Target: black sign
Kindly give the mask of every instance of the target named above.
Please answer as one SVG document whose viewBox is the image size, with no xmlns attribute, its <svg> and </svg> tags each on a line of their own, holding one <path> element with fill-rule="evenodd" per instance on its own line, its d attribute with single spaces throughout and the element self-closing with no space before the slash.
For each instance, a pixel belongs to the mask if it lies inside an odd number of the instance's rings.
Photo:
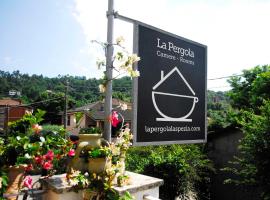
<svg viewBox="0 0 270 200">
<path fill-rule="evenodd" d="M 158 29 L 140 23 L 135 25 L 134 38 L 134 50 L 141 59 L 138 64 L 138 69 L 141 75 L 134 81 L 134 119 L 133 123 L 134 141 L 134 145 L 146 145 L 182 143 L 193 143 L 206 142 L 206 79 L 207 47 L 203 45 Z"/>
</svg>

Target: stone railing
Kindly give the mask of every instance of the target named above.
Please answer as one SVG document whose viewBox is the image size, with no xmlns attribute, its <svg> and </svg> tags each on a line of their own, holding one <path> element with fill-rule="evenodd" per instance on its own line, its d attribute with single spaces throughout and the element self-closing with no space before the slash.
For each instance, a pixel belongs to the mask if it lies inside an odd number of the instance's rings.
<svg viewBox="0 0 270 200">
<path fill-rule="evenodd" d="M 159 187 L 163 184 L 163 180 L 156 178 L 131 172 L 126 172 L 127 175 L 130 176 L 130 184 L 122 187 L 115 186 L 114 189 L 121 195 L 127 191 L 137 200 L 159 200 Z M 77 192 L 73 191 L 71 186 L 66 182 L 65 178 L 65 174 L 60 175 L 56 175 L 45 180 L 43 184 L 45 187 L 46 192 L 43 199 L 54 200 L 66 200 L 83 199 L 84 194 L 83 190 Z"/>
</svg>

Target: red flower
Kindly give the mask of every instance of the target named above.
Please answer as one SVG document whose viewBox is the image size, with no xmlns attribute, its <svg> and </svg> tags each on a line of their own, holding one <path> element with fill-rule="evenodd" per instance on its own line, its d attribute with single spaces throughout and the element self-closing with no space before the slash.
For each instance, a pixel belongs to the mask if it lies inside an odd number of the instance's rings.
<svg viewBox="0 0 270 200">
<path fill-rule="evenodd" d="M 36 164 L 40 164 L 44 161 L 43 160 L 42 156 L 36 156 L 34 159 L 36 163 Z"/>
<path fill-rule="evenodd" d="M 112 114 L 110 121 L 111 119 L 111 123 L 113 127 L 117 127 L 117 126 L 120 121 L 118 118 L 118 115 L 116 111 L 113 111 Z"/>
<path fill-rule="evenodd" d="M 32 176 L 26 176 L 23 183 L 23 186 L 28 188 L 31 189 L 32 189 L 32 181 L 33 181 L 31 177 Z"/>
<path fill-rule="evenodd" d="M 53 160 L 54 156 L 54 152 L 51 150 L 49 150 L 45 156 L 45 159 L 48 160 Z"/>
<path fill-rule="evenodd" d="M 68 153 L 68 156 L 72 157 L 75 156 L 75 150 L 74 149 L 70 149 Z"/>
<path fill-rule="evenodd" d="M 25 168 L 25 171 L 29 172 L 29 171 L 33 170 L 33 165 L 32 164 L 28 164 Z"/>
<path fill-rule="evenodd" d="M 44 167 L 42 168 L 47 170 L 52 169 L 53 165 L 51 162 L 52 161 L 48 161 L 44 163 L 42 167 Z"/>
</svg>

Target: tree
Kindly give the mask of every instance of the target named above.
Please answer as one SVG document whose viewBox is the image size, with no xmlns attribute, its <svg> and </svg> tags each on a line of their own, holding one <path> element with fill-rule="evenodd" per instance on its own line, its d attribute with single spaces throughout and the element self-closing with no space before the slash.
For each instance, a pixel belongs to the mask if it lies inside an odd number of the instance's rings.
<svg viewBox="0 0 270 200">
<path fill-rule="evenodd" d="M 259 186 L 262 191 L 261 195 L 263 199 L 270 199 L 270 144 L 270 95 L 269 91 L 270 85 L 270 66 L 261 66 L 257 66 L 250 70 L 245 70 L 242 77 L 234 77 L 229 82 L 231 83 L 232 89 L 229 94 L 231 98 L 234 107 L 240 110 L 238 116 L 238 123 L 241 125 L 244 136 L 240 143 L 239 149 L 240 151 L 240 156 L 235 158 L 235 159 L 232 163 L 234 167 L 224 169 L 237 175 L 238 178 L 226 180 L 226 182 L 244 185 L 248 185 Z"/>
<path fill-rule="evenodd" d="M 232 164 L 235 166 L 230 168 L 224 169 L 226 170 L 235 173 L 239 179 L 230 179 L 226 182 L 233 183 L 243 185 L 258 186 L 262 191 L 262 199 L 270 199 L 270 156 L 269 158 L 270 152 L 270 101 L 265 101 L 263 106 L 260 109 L 260 115 L 255 114 L 253 111 L 241 111 L 241 117 L 239 122 L 242 126 L 242 129 L 244 136 L 240 143 L 239 149 L 241 153 L 239 157 L 236 157 Z"/>
<path fill-rule="evenodd" d="M 207 101 L 208 99 L 207 106 L 208 128 L 208 131 L 218 131 L 233 125 L 231 119 L 230 120 L 232 110 L 230 105 L 229 103 L 229 99 L 226 92 L 220 92 L 222 91 L 216 92 L 212 91 L 208 91 L 207 94 Z"/>
<path fill-rule="evenodd" d="M 62 121 L 61 114 L 59 113 L 63 113 L 65 104 L 65 98 L 64 100 L 65 95 L 64 93 L 58 92 L 53 92 L 48 90 L 40 94 L 40 96 L 37 100 L 37 103 L 32 106 L 36 108 L 34 109 L 39 109 L 44 110 L 47 112 L 46 113 L 43 118 L 44 118 L 43 123 L 56 124 L 61 124 L 61 119 Z M 74 101 L 73 101 L 69 98 L 68 104 L 68 108 L 74 106 Z"/>
<path fill-rule="evenodd" d="M 70 82 L 69 83 L 69 90 L 68 94 L 75 101 L 76 107 L 84 106 L 86 104 L 101 100 L 102 95 L 99 91 L 99 85 L 102 81 L 102 80 L 94 78 L 87 79 L 86 77 L 72 76 L 60 76 L 52 78 L 45 77 L 41 75 L 33 75 L 23 74 L 18 71 L 11 72 L 0 71 L 0 98 L 7 97 L 10 90 L 20 91 L 22 96 L 20 98 L 25 104 L 32 103 L 42 100 L 44 94 L 41 94 L 49 90 L 53 91 L 56 93 L 65 93 L 66 81 Z M 114 80 L 113 85 L 114 97 L 119 98 L 126 101 L 130 101 L 131 97 L 131 79 L 127 77 L 124 77 Z"/>
<path fill-rule="evenodd" d="M 174 144 L 176 145 L 162 146 L 132 147 L 127 151 L 126 166 L 128 170 L 160 178 L 164 180 L 164 185 L 160 187 L 160 199 L 173 200 L 177 197 L 180 199 L 187 199 L 191 192 L 196 195 L 196 199 L 205 200 L 210 199 L 209 189 L 210 181 L 210 175 L 214 170 L 211 161 L 205 156 L 203 145 L 196 145 L 192 144 L 186 145 L 182 145 Z"/>
<path fill-rule="evenodd" d="M 258 108 L 262 105 L 263 99 L 269 99 L 270 97 L 269 89 L 270 87 L 270 79 L 269 81 L 270 73 L 270 65 L 266 65 L 262 66 L 257 66 L 249 70 L 243 70 L 243 75 L 241 76 L 237 76 L 233 77 L 228 81 L 232 87 L 231 91 L 228 92 L 228 96 L 230 97 L 231 101 L 233 107 L 239 109 L 253 109 L 254 111 L 258 111 L 259 109 Z"/>
</svg>

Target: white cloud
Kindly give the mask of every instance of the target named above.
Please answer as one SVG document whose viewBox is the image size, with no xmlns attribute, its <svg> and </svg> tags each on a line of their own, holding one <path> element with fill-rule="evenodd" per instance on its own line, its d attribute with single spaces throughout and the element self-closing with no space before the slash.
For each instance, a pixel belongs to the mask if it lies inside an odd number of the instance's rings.
<svg viewBox="0 0 270 200">
<path fill-rule="evenodd" d="M 134 1 L 126 0 L 115 0 L 115 10 L 121 14 L 144 22 L 173 33 L 204 44 L 208 46 L 208 78 L 220 77 L 235 74 L 239 74 L 244 69 L 250 68 L 259 64 L 270 64 L 269 50 L 270 42 L 270 28 L 269 24 L 270 18 L 270 1 L 232 1 L 216 1 L 212 0 L 206 1 L 197 1 L 155 0 L 138 0 Z M 83 28 L 87 42 L 93 39 L 104 41 L 106 40 L 106 30 L 107 22 L 106 20 L 107 0 L 92 1 L 86 0 L 75 0 L 76 4 L 76 11 L 74 15 Z M 115 37 L 122 35 L 126 38 L 128 44 L 132 44 L 132 26 L 128 23 L 115 20 Z M 88 51 L 89 55 L 93 60 L 100 55 L 100 50 L 97 54 L 96 49 L 92 44 Z M 218 86 L 227 85 L 223 79 L 222 81 L 209 81 L 209 88 Z"/>
<path fill-rule="evenodd" d="M 90 42 L 94 40 L 105 42 L 106 40 L 106 15 L 107 5 L 106 1 L 101 0 L 101 1 L 78 0 L 75 0 L 75 6 L 74 10 L 73 15 L 81 26 L 86 40 L 87 48 L 81 49 L 80 53 L 89 55 L 89 65 L 87 73 L 91 77 L 100 77 L 103 75 L 101 71 L 97 71 L 96 63 L 96 59 L 104 55 L 104 53 L 100 47 L 96 44 Z M 82 70 L 86 70 L 86 68 L 81 68 Z"/>
<path fill-rule="evenodd" d="M 81 25 L 86 36 L 87 41 L 89 42 L 94 39 L 99 40 L 104 40 L 106 35 L 106 14 L 107 6 L 106 8 L 107 3 L 103 0 L 99 1 L 79 0 L 75 0 L 75 6 L 76 4 L 75 10 L 73 14 L 74 16 L 78 21 Z"/>
</svg>

